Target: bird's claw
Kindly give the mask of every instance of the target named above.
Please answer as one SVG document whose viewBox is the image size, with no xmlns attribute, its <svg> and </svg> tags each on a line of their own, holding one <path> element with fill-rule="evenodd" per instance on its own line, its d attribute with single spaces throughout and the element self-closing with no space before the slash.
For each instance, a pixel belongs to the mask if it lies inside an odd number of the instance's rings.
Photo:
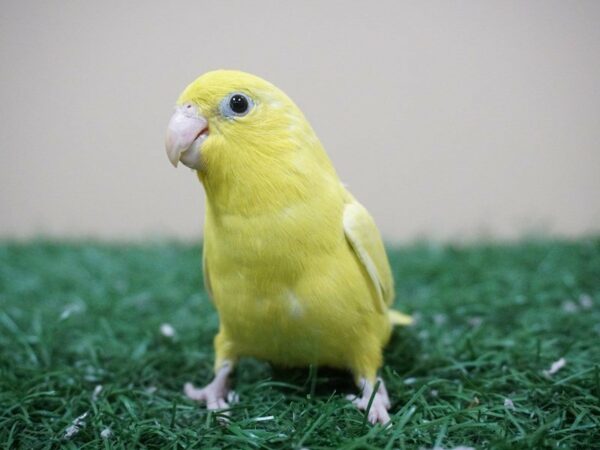
<svg viewBox="0 0 600 450">
<path fill-rule="evenodd" d="M 390 407 L 390 402 L 388 394 L 382 379 L 379 379 L 379 387 L 377 391 L 374 395 L 372 389 L 364 388 L 361 396 L 349 395 L 345 398 L 349 400 L 360 410 L 366 411 L 368 407 L 372 396 L 373 398 L 368 413 L 368 419 L 371 424 L 379 423 L 383 425 L 390 425 L 390 417 L 388 411 Z"/>
<path fill-rule="evenodd" d="M 196 388 L 193 384 L 188 382 L 184 386 L 184 392 L 186 396 L 192 400 L 205 403 L 208 410 L 227 410 L 229 407 L 228 399 L 230 403 L 235 403 L 239 400 L 237 394 L 229 388 L 228 376 L 232 369 L 232 365 L 226 361 L 217 371 L 214 379 L 209 384 L 202 388 Z M 223 411 L 223 416 L 229 416 L 229 411 Z"/>
<path fill-rule="evenodd" d="M 237 403 L 239 399 L 238 395 L 224 384 L 214 381 L 203 388 L 196 388 L 193 384 L 188 382 L 184 386 L 184 392 L 186 396 L 192 400 L 206 404 L 207 410 L 219 412 L 217 419 L 221 424 L 226 424 L 231 413 L 228 409 L 231 403 Z"/>
<path fill-rule="evenodd" d="M 382 378 L 378 378 L 379 384 L 378 392 L 382 397 L 383 402 L 386 409 L 388 411 L 391 406 L 391 404 L 388 393 Z"/>
</svg>

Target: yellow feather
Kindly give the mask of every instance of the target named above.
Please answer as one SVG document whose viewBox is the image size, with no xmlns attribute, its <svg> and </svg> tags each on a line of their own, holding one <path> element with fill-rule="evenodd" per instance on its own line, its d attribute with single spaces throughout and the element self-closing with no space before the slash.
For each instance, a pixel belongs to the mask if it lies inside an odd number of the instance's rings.
<svg viewBox="0 0 600 450">
<path fill-rule="evenodd" d="M 220 329 L 215 341 L 217 368 L 226 360 L 234 362 L 241 356 L 251 356 L 288 366 L 323 365 L 349 369 L 358 377 L 373 381 L 382 362 L 382 348 L 389 340 L 392 324 L 410 324 L 410 317 L 388 309 L 393 300 L 393 279 L 380 236 L 371 216 L 344 188 L 313 130 L 299 109 L 283 92 L 264 80 L 242 72 L 216 71 L 204 75 L 187 87 L 178 103 L 193 102 L 209 122 L 209 136 L 201 149 L 202 169 L 197 173 L 206 190 L 207 208 L 205 224 L 204 275 L 220 319 Z M 233 92 L 242 92 L 254 100 L 254 108 L 244 117 L 224 118 L 219 109 L 220 102 Z"/>
</svg>

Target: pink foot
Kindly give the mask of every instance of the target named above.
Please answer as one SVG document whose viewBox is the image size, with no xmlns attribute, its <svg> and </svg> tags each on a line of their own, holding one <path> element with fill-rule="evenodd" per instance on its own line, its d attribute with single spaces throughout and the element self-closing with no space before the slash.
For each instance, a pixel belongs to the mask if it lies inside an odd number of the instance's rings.
<svg viewBox="0 0 600 450">
<path fill-rule="evenodd" d="M 378 392 L 381 396 L 384 403 L 384 405 L 387 411 L 391 406 L 391 404 L 388 393 L 382 378 L 380 376 L 378 379 L 379 383 L 380 382 L 378 390 Z"/>
<path fill-rule="evenodd" d="M 228 377 L 231 371 L 231 364 L 225 362 L 217 372 L 214 378 L 209 384 L 202 388 L 196 388 L 193 384 L 188 382 L 184 386 L 184 391 L 187 397 L 198 402 L 205 403 L 208 410 L 226 409 L 230 407 L 227 401 L 228 395 L 233 392 L 229 389 Z"/>
<path fill-rule="evenodd" d="M 378 390 L 373 397 L 372 403 L 368 413 L 368 419 L 371 424 L 379 423 L 385 425 L 390 423 L 390 417 L 387 411 L 390 407 L 390 403 L 388 394 L 382 379 L 378 378 L 380 382 Z M 351 395 L 347 397 L 358 409 L 366 411 L 373 392 L 373 385 L 362 378 L 360 384 L 362 388 L 362 393 L 361 397 L 357 397 Z"/>
</svg>

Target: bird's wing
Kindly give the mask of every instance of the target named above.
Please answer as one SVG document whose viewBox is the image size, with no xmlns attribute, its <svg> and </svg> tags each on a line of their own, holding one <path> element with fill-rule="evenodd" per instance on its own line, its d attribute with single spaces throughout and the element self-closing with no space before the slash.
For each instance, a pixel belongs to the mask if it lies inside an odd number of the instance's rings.
<svg viewBox="0 0 600 450">
<path fill-rule="evenodd" d="M 378 229 L 372 217 L 362 205 L 352 198 L 350 202 L 345 206 L 343 217 L 343 226 L 346 237 L 358 259 L 362 264 L 372 281 L 377 295 L 376 308 L 379 312 L 383 313 L 387 311 L 388 307 L 393 301 L 394 293 L 393 278 L 382 240 Z"/>
<path fill-rule="evenodd" d="M 205 248 L 203 249 L 202 266 L 203 272 L 204 286 L 208 294 L 210 300 L 213 301 L 213 297 L 210 280 L 209 275 L 208 265 L 207 261 L 206 252 Z"/>
</svg>

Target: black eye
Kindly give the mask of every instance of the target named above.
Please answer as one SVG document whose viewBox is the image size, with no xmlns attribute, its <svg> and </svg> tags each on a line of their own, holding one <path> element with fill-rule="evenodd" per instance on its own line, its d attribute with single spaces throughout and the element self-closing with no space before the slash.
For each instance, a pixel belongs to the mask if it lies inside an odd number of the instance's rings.
<svg viewBox="0 0 600 450">
<path fill-rule="evenodd" d="M 229 106 L 232 111 L 237 114 L 243 114 L 247 111 L 249 107 L 249 103 L 247 98 L 240 94 L 236 94 L 231 97 L 229 102 Z"/>
<path fill-rule="evenodd" d="M 221 100 L 220 106 L 221 114 L 226 118 L 234 118 L 244 116 L 250 112 L 254 105 L 252 98 L 245 94 L 237 92 L 233 92 Z"/>
</svg>

